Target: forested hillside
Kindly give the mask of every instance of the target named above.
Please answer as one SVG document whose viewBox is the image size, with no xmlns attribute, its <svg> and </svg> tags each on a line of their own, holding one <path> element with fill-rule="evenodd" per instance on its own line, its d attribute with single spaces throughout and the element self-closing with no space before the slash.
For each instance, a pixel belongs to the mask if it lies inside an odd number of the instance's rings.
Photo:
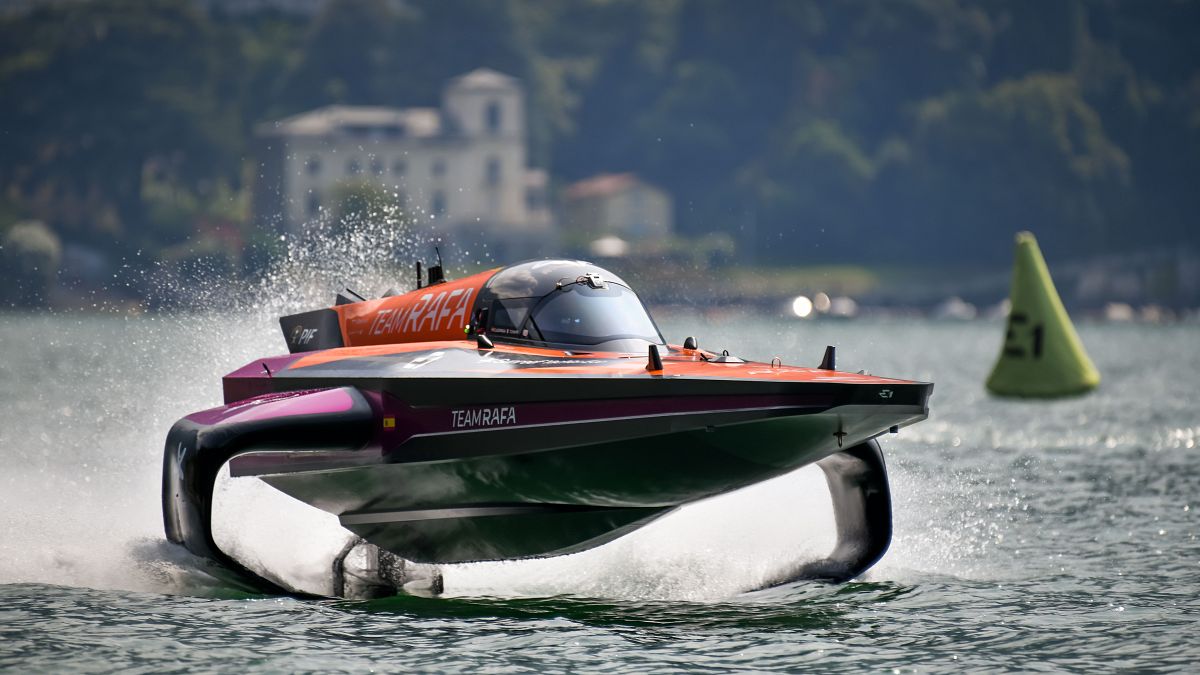
<svg viewBox="0 0 1200 675">
<path fill-rule="evenodd" d="M 44 221 L 59 239 L 119 258 L 152 259 L 231 227 L 246 241 L 256 237 L 247 202 L 255 172 L 250 150 L 255 124 L 328 103 L 433 105 L 446 78 L 482 65 L 520 76 L 529 88 L 533 159 L 560 184 L 601 171 L 635 171 L 673 193 L 683 233 L 729 232 L 745 260 L 774 263 L 886 260 L 904 265 L 1006 261 L 1013 231 L 1033 228 L 1049 255 L 1086 255 L 1197 243 L 1200 160 L 1200 3 L 1176 1 L 979 2 L 951 0 L 825 2 L 794 0 L 748 2 L 604 0 L 334 0 L 313 13 L 277 6 L 234 12 L 242 3 L 100 0 L 41 4 L 0 18 L 0 229 L 31 218 Z"/>
</svg>

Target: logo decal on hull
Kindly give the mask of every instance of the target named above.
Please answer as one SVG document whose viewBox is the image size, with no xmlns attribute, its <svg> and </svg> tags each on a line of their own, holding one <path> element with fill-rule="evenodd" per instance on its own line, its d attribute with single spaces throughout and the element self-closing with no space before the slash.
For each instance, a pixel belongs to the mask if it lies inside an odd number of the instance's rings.
<svg viewBox="0 0 1200 675">
<path fill-rule="evenodd" d="M 452 428 L 469 428 L 513 425 L 517 423 L 515 407 L 508 406 L 503 407 L 455 410 L 451 410 L 452 420 Z"/>
<path fill-rule="evenodd" d="M 439 360 L 446 354 L 442 351 L 436 351 L 418 357 L 403 366 L 404 369 L 416 369 Z"/>
<path fill-rule="evenodd" d="M 311 343 L 318 333 L 319 329 L 315 328 L 305 328 L 300 325 L 296 325 L 291 334 L 291 343 L 297 345 L 306 345 Z"/>
<path fill-rule="evenodd" d="M 894 392 L 890 389 L 882 389 L 877 393 L 881 399 L 891 399 Z"/>
<path fill-rule="evenodd" d="M 451 330 L 466 323 L 474 288 L 460 288 L 435 294 L 432 292 L 423 294 L 412 306 L 382 309 L 375 313 L 367 327 L 366 334 L 378 336 L 394 336 L 427 334 L 439 331 Z"/>
</svg>

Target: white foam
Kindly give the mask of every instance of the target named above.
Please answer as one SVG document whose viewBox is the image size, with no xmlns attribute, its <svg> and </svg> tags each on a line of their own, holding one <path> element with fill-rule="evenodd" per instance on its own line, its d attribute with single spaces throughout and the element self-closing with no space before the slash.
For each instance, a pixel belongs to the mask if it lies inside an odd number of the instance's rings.
<svg viewBox="0 0 1200 675">
<path fill-rule="evenodd" d="M 447 594 L 547 596 L 565 594 L 612 598 L 702 600 L 727 597 L 756 587 L 767 577 L 797 560 L 816 559 L 833 549 L 832 509 L 822 473 L 813 467 L 733 493 L 690 505 L 648 526 L 600 548 L 569 556 L 548 559 L 449 566 L 444 569 Z"/>
</svg>

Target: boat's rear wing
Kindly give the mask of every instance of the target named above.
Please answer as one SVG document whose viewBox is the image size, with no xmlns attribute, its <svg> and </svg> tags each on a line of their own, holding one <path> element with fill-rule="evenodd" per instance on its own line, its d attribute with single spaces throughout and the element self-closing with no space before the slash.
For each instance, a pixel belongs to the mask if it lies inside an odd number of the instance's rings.
<svg viewBox="0 0 1200 675">
<path fill-rule="evenodd" d="M 282 317 L 278 319 L 290 353 L 314 351 L 345 346 L 340 326 L 338 313 L 332 309 L 321 309 Z"/>
<path fill-rule="evenodd" d="M 496 271 L 488 270 L 462 279 L 437 283 L 404 293 L 368 300 L 344 290 L 334 307 L 281 317 L 280 324 L 291 353 L 312 351 L 330 348 L 464 339 L 465 329 L 471 320 L 481 290 Z"/>
</svg>

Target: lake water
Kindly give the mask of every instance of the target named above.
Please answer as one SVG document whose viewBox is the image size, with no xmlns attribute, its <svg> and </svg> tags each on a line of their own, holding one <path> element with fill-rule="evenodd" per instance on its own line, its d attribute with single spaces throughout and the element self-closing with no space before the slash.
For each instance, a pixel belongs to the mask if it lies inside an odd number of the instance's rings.
<svg viewBox="0 0 1200 675">
<path fill-rule="evenodd" d="M 0 315 L 0 670 L 162 671 L 184 669 L 255 671 L 475 670 L 487 672 L 733 670 L 1188 670 L 1200 662 L 1195 632 L 1200 623 L 1200 326 L 1082 325 L 1079 332 L 1105 380 L 1093 395 L 1050 403 L 992 399 L 981 387 L 1002 340 L 1003 325 L 992 322 L 800 322 L 730 313 L 676 311 L 658 316 L 672 342 L 696 334 L 704 346 L 758 359 L 816 364 L 826 344 L 838 344 L 840 368 L 936 382 L 929 420 L 882 439 L 892 478 L 895 536 L 890 552 L 864 579 L 843 585 L 800 583 L 750 595 L 739 592 L 789 560 L 833 541 L 819 472 L 807 470 L 691 507 L 600 549 L 563 559 L 449 567 L 444 597 L 405 596 L 373 601 L 318 601 L 248 595 L 207 575 L 162 539 L 159 499 L 162 439 L 175 418 L 220 402 L 219 376 L 255 357 L 285 350 L 276 325 L 263 311 L 235 320 L 211 315 L 99 316 Z M 246 523 L 246 533 L 268 549 L 287 546 L 290 535 Z"/>
</svg>

